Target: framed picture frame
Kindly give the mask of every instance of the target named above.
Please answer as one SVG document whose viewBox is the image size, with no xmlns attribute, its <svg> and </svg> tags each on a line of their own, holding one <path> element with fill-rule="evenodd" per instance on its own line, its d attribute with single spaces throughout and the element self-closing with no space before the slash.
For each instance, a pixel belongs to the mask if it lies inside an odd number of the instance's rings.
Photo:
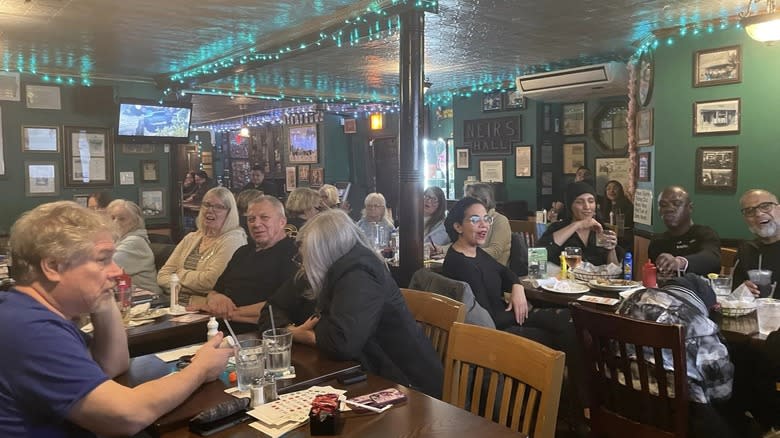
<svg viewBox="0 0 780 438">
<path fill-rule="evenodd" d="M 288 131 L 289 147 L 288 163 L 303 164 L 314 164 L 318 163 L 318 147 L 317 124 L 311 124 L 309 125 L 291 126 Z"/>
<path fill-rule="evenodd" d="M 85 194 L 78 194 L 73 196 L 73 200 L 81 206 L 87 208 L 88 204 L 89 195 Z"/>
<path fill-rule="evenodd" d="M 141 174 L 141 183 L 152 182 L 159 182 L 159 160 L 140 160 Z"/>
<path fill-rule="evenodd" d="M 649 104 L 652 94 L 654 82 L 654 55 L 651 50 L 647 50 L 641 54 L 638 64 L 638 71 L 637 75 L 638 79 L 637 90 L 637 99 L 640 106 L 644 107 Z"/>
<path fill-rule="evenodd" d="M 563 104 L 562 108 L 563 130 L 563 136 L 580 136 L 585 135 L 586 117 L 586 104 L 582 102 L 580 103 Z"/>
<path fill-rule="evenodd" d="M 470 150 L 467 148 L 456 148 L 456 169 L 470 169 Z"/>
<path fill-rule="evenodd" d="M 290 192 L 297 188 L 296 171 L 296 166 L 287 166 L 285 169 L 285 180 L 286 192 Z"/>
<path fill-rule="evenodd" d="M 637 145 L 644 146 L 653 144 L 653 108 L 647 108 L 637 111 L 636 122 L 636 133 Z"/>
<path fill-rule="evenodd" d="M 732 193 L 736 192 L 738 164 L 738 150 L 737 146 L 706 146 L 697 148 L 696 167 L 696 185 L 697 191 L 706 192 L 723 192 Z"/>
<path fill-rule="evenodd" d="M 515 177 L 528 178 L 532 177 L 533 160 L 532 159 L 532 145 L 521 145 L 519 146 L 515 146 Z"/>
<path fill-rule="evenodd" d="M 504 93 L 505 97 L 504 108 L 506 110 L 521 110 L 526 108 L 527 104 L 527 99 L 523 96 L 521 92 L 516 90 Z"/>
<path fill-rule="evenodd" d="M 229 147 L 229 155 L 231 159 L 249 159 L 249 147 L 250 139 L 247 137 L 242 137 L 239 135 L 237 130 L 235 134 L 230 136 Z"/>
<path fill-rule="evenodd" d="M 504 160 L 484 160 L 480 162 L 480 182 L 497 183 L 504 183 Z"/>
<path fill-rule="evenodd" d="M 314 167 L 310 169 L 309 181 L 310 187 L 315 188 L 321 187 L 323 185 L 324 177 L 324 169 L 320 167 Z"/>
<path fill-rule="evenodd" d="M 503 109 L 503 92 L 497 91 L 483 94 L 482 101 L 482 108 L 483 112 L 500 111 Z"/>
<path fill-rule="evenodd" d="M 735 134 L 740 132 L 740 116 L 741 98 L 733 98 L 729 99 L 693 102 L 693 135 L 720 134 Z"/>
<path fill-rule="evenodd" d="M 59 173 L 56 161 L 24 161 L 25 181 L 25 195 L 29 197 L 56 196 L 60 194 L 59 179 Z"/>
<path fill-rule="evenodd" d="M 343 129 L 344 133 L 350 134 L 355 133 L 357 133 L 357 126 L 356 119 L 352 118 L 348 119 L 344 119 Z"/>
<path fill-rule="evenodd" d="M 73 188 L 97 186 L 113 186 L 113 149 L 112 138 L 108 128 L 83 127 L 65 126 L 63 130 L 64 134 L 64 142 L 65 186 Z"/>
<path fill-rule="evenodd" d="M 651 181 L 651 152 L 639 152 L 638 155 L 637 176 L 637 180 L 643 182 L 647 182 Z"/>
<path fill-rule="evenodd" d="M 42 109 L 61 110 L 61 101 L 60 86 L 30 85 L 25 85 L 26 99 L 26 107 L 32 109 Z"/>
<path fill-rule="evenodd" d="M 564 174 L 576 174 L 577 169 L 582 166 L 585 166 L 586 162 L 586 154 L 585 156 L 586 146 L 585 142 L 578 142 L 574 143 L 563 143 L 563 168 L 562 170 Z"/>
<path fill-rule="evenodd" d="M 60 152 L 60 140 L 58 127 L 44 126 L 22 126 L 22 152 Z"/>
<path fill-rule="evenodd" d="M 737 45 L 697 51 L 694 53 L 693 66 L 693 87 L 702 87 L 735 83 L 741 83 L 741 67 L 742 63 L 741 46 Z"/>
<path fill-rule="evenodd" d="M 122 144 L 122 154 L 152 154 L 155 150 L 155 144 Z"/>
<path fill-rule="evenodd" d="M 154 218 L 165 217 L 167 214 L 165 200 L 165 189 L 161 188 L 139 188 L 139 200 L 138 204 L 142 211 L 144 218 Z"/>
<path fill-rule="evenodd" d="M 631 162 L 630 158 L 613 157 L 608 158 L 595 158 L 595 188 L 597 193 L 604 194 L 605 188 L 607 184 L 610 180 L 617 180 L 625 189 L 633 178 L 633 172 L 631 172 Z"/>
<path fill-rule="evenodd" d="M 298 168 L 298 182 L 309 182 L 310 169 L 310 165 L 299 165 Z"/>
</svg>

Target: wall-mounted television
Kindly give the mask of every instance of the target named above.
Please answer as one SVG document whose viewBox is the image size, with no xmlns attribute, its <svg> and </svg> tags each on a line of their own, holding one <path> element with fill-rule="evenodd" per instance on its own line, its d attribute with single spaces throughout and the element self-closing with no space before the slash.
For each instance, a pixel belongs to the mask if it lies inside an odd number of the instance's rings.
<svg viewBox="0 0 780 438">
<path fill-rule="evenodd" d="M 156 102 L 130 99 L 124 99 L 119 102 L 116 143 L 189 143 L 189 134 L 192 105 L 188 103 L 165 103 L 160 104 Z"/>
</svg>

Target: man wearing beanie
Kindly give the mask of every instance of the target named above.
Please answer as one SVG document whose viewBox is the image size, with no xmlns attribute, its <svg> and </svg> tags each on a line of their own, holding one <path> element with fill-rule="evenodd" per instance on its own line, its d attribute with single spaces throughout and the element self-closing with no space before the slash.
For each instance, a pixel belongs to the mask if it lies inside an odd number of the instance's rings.
<svg viewBox="0 0 780 438">
<path fill-rule="evenodd" d="M 596 204 L 596 193 L 592 186 L 584 182 L 574 182 L 568 186 L 566 197 L 566 207 L 569 213 L 567 219 L 550 224 L 546 231 L 538 241 L 537 246 L 547 247 L 549 261 L 558 264 L 560 255 L 565 247 L 578 247 L 582 249 L 582 259 L 594 265 L 602 265 L 610 263 L 618 264 L 623 254 L 623 250 L 617 246 L 617 238 L 614 234 L 606 236 L 607 243 L 600 247 L 596 245 L 596 234 L 603 232 L 602 224 L 595 219 L 597 209 Z"/>
<path fill-rule="evenodd" d="M 693 205 L 688 193 L 685 189 L 679 186 L 671 186 L 664 189 L 658 199 L 658 207 L 659 213 L 667 229 L 660 237 L 652 239 L 648 248 L 648 257 L 657 265 L 659 273 L 670 274 L 676 274 L 680 272 L 690 272 L 702 275 L 720 272 L 720 238 L 712 228 L 703 225 L 693 224 L 691 217 Z"/>
<path fill-rule="evenodd" d="M 621 303 L 616 313 L 633 318 L 667 324 L 679 324 L 685 327 L 685 349 L 689 390 L 689 434 L 695 437 L 724 437 L 735 436 L 729 429 L 728 424 L 713 405 L 726 401 L 731 397 L 734 374 L 734 366 L 731 362 L 727 348 L 721 341 L 717 324 L 709 319 L 709 311 L 716 303 L 715 294 L 706 281 L 694 274 L 686 274 L 685 276 L 671 279 L 661 289 L 651 288 L 637 291 Z M 669 370 L 673 369 L 672 351 L 664 350 L 663 355 L 664 368 Z M 655 360 L 649 356 L 647 360 Z"/>
</svg>

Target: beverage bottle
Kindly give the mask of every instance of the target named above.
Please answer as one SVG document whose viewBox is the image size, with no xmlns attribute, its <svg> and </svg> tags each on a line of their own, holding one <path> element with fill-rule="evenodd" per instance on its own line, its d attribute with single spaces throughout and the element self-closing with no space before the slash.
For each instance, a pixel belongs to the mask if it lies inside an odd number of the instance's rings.
<svg viewBox="0 0 780 438">
<path fill-rule="evenodd" d="M 633 276 L 633 265 L 632 254 L 629 250 L 625 254 L 623 261 L 623 276 L 625 280 L 632 280 Z"/>
<path fill-rule="evenodd" d="M 211 339 L 218 334 L 218 322 L 217 322 L 215 317 L 211 316 L 207 324 L 207 340 Z"/>
<path fill-rule="evenodd" d="M 184 313 L 184 307 L 178 304 L 179 300 L 180 282 L 178 275 L 174 273 L 175 274 L 171 274 L 169 283 L 170 291 L 170 303 L 169 310 L 171 314 Z"/>
<path fill-rule="evenodd" d="M 643 285 L 646 287 L 657 287 L 657 268 L 649 258 L 643 267 Z"/>
</svg>

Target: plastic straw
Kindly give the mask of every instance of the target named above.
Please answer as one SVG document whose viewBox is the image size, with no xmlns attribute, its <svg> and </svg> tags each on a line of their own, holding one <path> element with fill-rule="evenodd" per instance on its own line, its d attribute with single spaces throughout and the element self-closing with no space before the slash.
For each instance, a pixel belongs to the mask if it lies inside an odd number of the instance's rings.
<svg viewBox="0 0 780 438">
<path fill-rule="evenodd" d="M 273 313 L 272 307 L 273 306 L 269 304 L 269 310 L 270 320 L 272 328 L 272 331 L 273 335 L 277 335 L 278 334 L 276 331 Z"/>
<path fill-rule="evenodd" d="M 226 318 L 222 318 L 231 335 L 236 342 L 235 346 L 240 350 L 241 348 L 240 344 L 236 335 L 232 327 L 229 322 Z"/>
<path fill-rule="evenodd" d="M 758 270 L 760 271 L 762 267 L 762 254 L 759 254 L 758 263 Z"/>
</svg>

